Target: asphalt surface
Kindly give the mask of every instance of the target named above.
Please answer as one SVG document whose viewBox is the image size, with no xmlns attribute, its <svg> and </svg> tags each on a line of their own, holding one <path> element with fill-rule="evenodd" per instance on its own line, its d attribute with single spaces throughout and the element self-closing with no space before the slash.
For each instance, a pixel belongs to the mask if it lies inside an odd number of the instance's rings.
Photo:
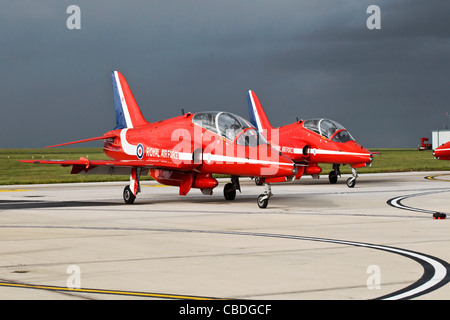
<svg viewBox="0 0 450 320">
<path fill-rule="evenodd" d="M 334 186 L 324 177 L 318 180 L 305 177 L 298 182 L 272 185 L 272 194 L 267 209 L 260 209 L 255 201 L 264 188 L 247 179 L 241 179 L 242 193 L 238 192 L 235 201 L 226 201 L 221 193 L 227 180 L 222 180 L 211 197 L 193 188 L 187 196 L 179 196 L 177 187 L 162 186 L 152 182 L 142 182 L 142 190 L 133 205 L 123 204 L 122 193 L 125 183 L 100 183 L 41 185 L 0 186 L 0 299 L 191 299 L 214 298 L 243 299 L 449 299 L 450 219 L 432 219 L 435 212 L 450 214 L 450 172 L 410 172 L 385 174 L 361 174 L 354 188 L 347 188 L 344 175 Z"/>
</svg>

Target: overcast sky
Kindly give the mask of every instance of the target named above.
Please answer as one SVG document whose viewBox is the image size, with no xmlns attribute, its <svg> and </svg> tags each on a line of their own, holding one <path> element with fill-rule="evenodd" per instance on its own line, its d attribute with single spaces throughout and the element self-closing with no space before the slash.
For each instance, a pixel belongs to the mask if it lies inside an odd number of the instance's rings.
<svg viewBox="0 0 450 320">
<path fill-rule="evenodd" d="M 412 0 L 408 1 L 346 0 L 287 1 L 247 0 L 160 0 L 97 1 L 79 0 L 23 0 L 19 1 L 3 1 L 0 7 L 0 104 L 0 148 L 38 147 L 97 136 L 114 128 L 115 118 L 110 71 L 119 70 L 125 76 L 146 119 L 151 122 L 180 115 L 182 107 L 186 111 L 225 110 L 249 118 L 246 93 L 250 88 L 256 92 L 273 126 L 285 125 L 299 119 L 323 117 L 339 121 L 364 147 L 416 147 L 421 137 L 431 137 L 431 130 L 443 129 L 445 113 L 450 110 L 450 2 L 446 0 Z M 81 8 L 81 30 L 69 30 L 65 24 L 71 14 L 66 13 L 67 7 L 74 4 Z M 365 12 L 373 3 L 381 9 L 381 29 L 368 30 L 366 20 L 372 15 Z M 102 146 L 100 141 L 85 146 Z"/>
</svg>

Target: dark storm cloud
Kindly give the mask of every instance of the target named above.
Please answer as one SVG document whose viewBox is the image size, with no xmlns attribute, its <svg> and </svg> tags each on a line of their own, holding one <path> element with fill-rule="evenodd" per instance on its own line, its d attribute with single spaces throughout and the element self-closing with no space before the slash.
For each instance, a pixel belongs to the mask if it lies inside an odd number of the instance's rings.
<svg viewBox="0 0 450 320">
<path fill-rule="evenodd" d="M 258 94 L 273 125 L 292 123 L 296 118 L 327 117 L 342 123 L 366 147 L 414 147 L 421 136 L 430 136 L 430 130 L 439 128 L 448 105 L 450 29 L 448 1 L 330 1 L 120 1 L 83 1 L 14 1 L 1 6 L 0 19 L 2 49 L 0 53 L 2 75 L 0 79 L 2 115 L 0 122 L 2 140 L 0 147 L 35 147 L 99 135 L 115 126 L 110 71 L 119 70 L 125 75 L 144 114 L 150 122 L 178 115 L 183 107 L 187 111 L 214 110 L 223 109 L 248 117 L 246 91 L 251 88 Z M 76 3 L 81 9 L 81 30 L 67 30 L 66 25 L 66 7 Z M 381 7 L 381 30 L 367 30 L 367 6 L 375 4 Z"/>
<path fill-rule="evenodd" d="M 435 129 L 441 125 L 440 119 L 448 105 L 449 37 L 448 6 L 433 1 L 433 5 L 410 1 L 393 4 L 378 1 L 382 14 L 382 30 L 369 31 L 365 26 L 365 19 L 369 16 L 360 16 L 361 20 L 350 20 L 351 15 L 338 15 L 322 20 L 322 24 L 312 31 L 307 33 L 300 32 L 292 40 L 287 38 L 279 50 L 268 59 L 267 66 L 272 68 L 275 73 L 291 74 L 293 83 L 297 84 L 297 98 L 291 99 L 296 94 L 290 95 L 290 101 L 297 101 L 299 116 L 304 117 L 324 116 L 333 118 L 341 122 L 367 146 L 414 146 L 421 135 L 430 136 L 430 129 Z M 366 9 L 364 3 L 359 9 Z M 290 112 L 291 119 L 295 113 Z"/>
</svg>

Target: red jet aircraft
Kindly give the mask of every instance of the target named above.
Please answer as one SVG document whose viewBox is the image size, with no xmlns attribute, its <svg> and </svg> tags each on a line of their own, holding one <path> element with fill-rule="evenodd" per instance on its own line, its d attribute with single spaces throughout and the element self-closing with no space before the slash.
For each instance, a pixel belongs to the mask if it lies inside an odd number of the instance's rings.
<svg viewBox="0 0 450 320">
<path fill-rule="evenodd" d="M 293 177 L 297 172 L 295 165 L 290 159 L 271 147 L 267 142 L 251 124 L 239 116 L 226 112 L 207 112 L 191 113 L 158 122 L 150 123 L 145 120 L 127 82 L 121 73 L 114 71 L 112 77 L 116 118 L 116 127 L 102 136 L 50 146 L 55 147 L 103 139 L 103 151 L 111 160 L 90 160 L 83 158 L 76 160 L 20 160 L 26 163 L 49 164 L 58 164 L 64 166 L 72 166 L 71 174 L 99 174 L 130 175 L 130 184 L 125 187 L 123 194 L 125 203 L 131 204 L 141 190 L 139 180 L 141 175 L 149 173 L 158 182 L 166 185 L 179 186 L 179 195 L 186 195 L 191 188 L 198 188 L 205 194 L 210 194 L 219 183 L 211 174 L 222 174 L 231 175 L 231 183 L 226 184 L 223 191 L 225 199 L 234 200 L 236 193 L 236 189 L 240 191 L 239 176 L 255 176 L 263 178 L 274 177 Z M 260 195 L 257 202 L 261 208 L 265 208 L 271 195 L 270 185 L 266 184 L 265 193 Z"/>
<path fill-rule="evenodd" d="M 357 174 L 356 168 L 364 167 L 370 165 L 373 159 L 371 153 L 356 142 L 347 130 L 341 125 L 333 120 L 325 119 L 317 119 L 303 120 L 277 128 L 273 128 L 266 115 L 256 94 L 251 89 L 248 93 L 248 103 L 251 123 L 265 136 L 271 145 L 294 161 L 298 167 L 298 172 L 294 179 L 299 179 L 305 173 L 317 178 L 322 169 L 317 165 L 320 163 L 333 163 L 333 169 L 329 174 L 329 179 L 330 183 L 336 183 L 340 172 L 340 165 L 345 164 L 350 165 L 352 169 L 352 177 L 347 180 L 347 187 L 354 187 L 356 182 Z M 273 181 L 281 181 L 281 179 L 270 179 Z M 259 179 L 256 179 L 257 184 Z"/>
<path fill-rule="evenodd" d="M 435 158 L 442 160 L 450 160 L 450 141 L 440 146 L 433 151 L 433 154 Z"/>
</svg>

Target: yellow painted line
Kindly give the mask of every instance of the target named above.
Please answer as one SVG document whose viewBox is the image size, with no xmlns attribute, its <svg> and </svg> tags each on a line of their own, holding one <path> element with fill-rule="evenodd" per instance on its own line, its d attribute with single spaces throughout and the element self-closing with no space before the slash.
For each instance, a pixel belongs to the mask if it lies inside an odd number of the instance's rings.
<svg viewBox="0 0 450 320">
<path fill-rule="evenodd" d="M 0 192 L 19 192 L 30 191 L 32 190 L 22 189 L 1 189 Z"/>
<path fill-rule="evenodd" d="M 197 296 L 177 295 L 169 294 L 147 293 L 143 292 L 121 291 L 112 290 L 92 289 L 82 289 L 53 286 L 39 285 L 20 284 L 16 283 L 0 282 L 0 286 L 7 287 L 25 288 L 32 289 L 37 289 L 55 291 L 60 291 L 82 293 L 108 294 L 120 295 L 133 296 L 148 297 L 168 299 L 178 299 L 201 300 L 216 300 L 216 298 L 201 297 Z"/>
<path fill-rule="evenodd" d="M 168 185 L 156 184 L 158 185 L 142 185 L 140 186 L 147 187 L 172 187 Z"/>
<path fill-rule="evenodd" d="M 444 181 L 450 181 L 450 179 L 441 179 L 436 177 L 446 176 L 450 176 L 450 175 L 446 174 L 443 174 L 441 175 L 430 176 L 424 177 L 429 180 Z"/>
</svg>

